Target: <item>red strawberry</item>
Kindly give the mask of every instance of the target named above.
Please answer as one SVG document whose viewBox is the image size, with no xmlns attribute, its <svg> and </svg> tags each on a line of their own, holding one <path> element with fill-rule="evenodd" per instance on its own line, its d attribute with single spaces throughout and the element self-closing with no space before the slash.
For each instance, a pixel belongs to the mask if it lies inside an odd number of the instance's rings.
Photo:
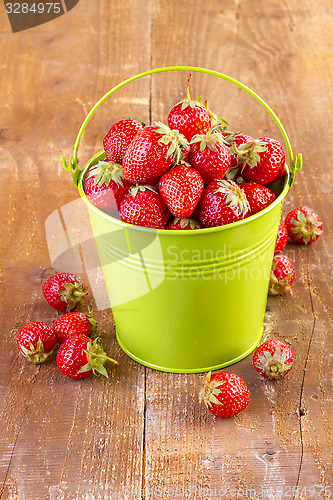
<svg viewBox="0 0 333 500">
<path fill-rule="evenodd" d="M 89 201 L 105 212 L 111 214 L 118 210 L 120 204 L 131 186 L 131 183 L 125 179 L 122 170 L 121 165 L 111 162 L 101 161 L 90 169 L 85 181 L 85 192 Z"/>
<path fill-rule="evenodd" d="M 245 193 L 250 206 L 251 211 L 251 215 L 255 214 L 259 212 L 272 203 L 276 198 L 275 194 L 268 188 L 260 184 L 255 183 L 251 182 L 252 183 L 244 183 L 240 184 L 240 187 Z"/>
<path fill-rule="evenodd" d="M 165 229 L 172 230 L 192 230 L 199 229 L 202 227 L 201 226 L 198 221 L 192 218 L 188 218 L 182 219 L 178 218 L 174 218 L 173 220 L 168 223 Z"/>
<path fill-rule="evenodd" d="M 285 249 L 288 239 L 288 233 L 285 225 L 281 222 L 278 230 L 276 242 L 275 246 L 274 255 L 276 255 L 280 253 Z"/>
<path fill-rule="evenodd" d="M 136 185 L 131 188 L 128 195 L 122 200 L 119 210 L 119 214 L 122 221 L 131 224 L 159 229 L 164 229 L 169 219 L 169 211 L 161 196 L 156 189 L 150 186 L 146 186 Z"/>
<path fill-rule="evenodd" d="M 87 295 L 86 286 L 76 275 L 68 273 L 59 273 L 53 276 L 52 276 L 45 281 L 42 288 L 43 294 L 48 303 L 55 309 L 59 311 L 62 311 L 74 309 L 82 300 Z"/>
<path fill-rule="evenodd" d="M 183 219 L 189 217 L 195 209 L 199 201 L 204 188 L 204 182 L 199 172 L 194 168 L 182 165 L 179 165 L 167 172 L 161 177 L 159 184 L 159 189 L 160 193 L 173 216 Z"/>
<path fill-rule="evenodd" d="M 244 134 L 241 132 L 232 133 L 224 132 L 224 137 L 227 142 L 232 146 L 234 143 L 237 148 L 243 144 L 245 144 L 255 140 L 251 136 Z M 231 147 L 230 146 L 231 154 L 231 161 L 230 168 L 236 167 L 237 165 L 237 153 L 235 153 L 233 148 Z"/>
<path fill-rule="evenodd" d="M 97 338 L 93 341 L 87 336 L 83 334 L 78 334 L 71 337 L 62 344 L 58 351 L 56 359 L 56 363 L 59 369 L 67 376 L 78 380 L 86 378 L 94 374 L 100 374 L 107 377 L 109 376 L 103 364 L 108 360 L 116 364 L 119 364 L 111 358 L 107 357 L 101 346 L 97 342 Z"/>
<path fill-rule="evenodd" d="M 306 245 L 317 240 L 322 232 L 322 221 L 318 214 L 310 208 L 306 206 L 302 206 L 294 209 L 290 212 L 288 214 L 285 219 L 285 225 L 288 232 L 289 238 L 298 243 Z"/>
<path fill-rule="evenodd" d="M 212 374 L 209 372 L 204 382 L 202 397 L 204 403 L 208 409 L 213 415 L 224 418 L 232 417 L 246 408 L 250 401 L 250 393 L 249 389 L 243 380 L 237 375 L 227 371 L 222 371 Z"/>
<path fill-rule="evenodd" d="M 269 291 L 270 295 L 277 295 L 282 294 L 289 290 L 293 283 L 295 276 L 295 271 L 292 263 L 290 259 L 284 254 L 274 256 L 272 266 L 270 278 Z"/>
<path fill-rule="evenodd" d="M 176 129 L 185 136 L 189 142 L 195 134 L 205 134 L 211 127 L 211 115 L 209 111 L 202 103 L 201 97 L 194 100 L 191 99 L 189 90 L 189 86 L 191 75 L 189 76 L 187 84 L 187 98 L 177 103 L 170 111 L 168 117 L 168 124 L 171 129 Z"/>
<path fill-rule="evenodd" d="M 232 181 L 220 180 L 209 183 L 204 190 L 195 212 L 196 216 L 203 227 L 212 227 L 219 226 L 234 222 L 245 218 L 250 212 L 250 207 L 244 192 L 237 184 Z"/>
<path fill-rule="evenodd" d="M 129 119 L 120 120 L 111 127 L 108 132 L 104 138 L 103 142 L 103 146 L 106 154 L 106 160 L 121 164 L 123 160 L 124 155 L 130 143 L 136 134 L 143 129 L 142 124 L 135 120 L 129 118 Z"/>
<path fill-rule="evenodd" d="M 46 323 L 38 321 L 31 321 L 24 326 L 19 332 L 17 340 L 17 346 L 21 353 L 32 363 L 37 364 L 44 362 L 51 354 L 57 342 L 56 337 L 51 327 L 49 327 Z"/>
<path fill-rule="evenodd" d="M 251 181 L 266 185 L 271 183 L 277 180 L 283 176 L 285 171 L 285 153 L 280 143 L 272 138 L 266 137 L 262 137 L 258 139 L 244 144 L 237 148 L 234 143 L 233 149 L 237 154 L 237 163 L 242 165 L 241 176 L 247 181 Z"/>
<path fill-rule="evenodd" d="M 147 127 L 137 134 L 130 144 L 125 154 L 123 161 L 123 171 L 125 178 L 134 183 L 147 184 L 155 184 L 164 172 L 165 172 L 174 164 L 179 163 L 183 156 L 183 152 L 189 149 L 188 143 L 185 137 L 176 130 L 172 130 L 161 122 L 156 122 L 153 126 Z"/>
<path fill-rule="evenodd" d="M 256 348 L 253 355 L 253 365 L 256 371 L 260 373 L 263 377 L 276 380 L 287 374 L 292 369 L 293 361 L 293 353 L 288 344 L 276 339 L 274 340 L 270 340 L 265 342 Z"/>
<path fill-rule="evenodd" d="M 206 185 L 215 180 L 222 179 L 230 166 L 231 156 L 229 149 L 224 142 L 223 135 L 213 128 L 205 135 L 195 135 L 192 139 L 190 145 L 190 149 L 188 157 L 190 164 L 199 171 Z"/>
<path fill-rule="evenodd" d="M 89 316 L 82 312 L 70 312 L 63 315 L 57 319 L 53 325 L 53 330 L 59 343 L 62 343 L 67 340 L 74 335 L 79 334 L 84 334 L 89 337 L 96 332 L 96 322 L 93 316 L 91 310 Z"/>
</svg>

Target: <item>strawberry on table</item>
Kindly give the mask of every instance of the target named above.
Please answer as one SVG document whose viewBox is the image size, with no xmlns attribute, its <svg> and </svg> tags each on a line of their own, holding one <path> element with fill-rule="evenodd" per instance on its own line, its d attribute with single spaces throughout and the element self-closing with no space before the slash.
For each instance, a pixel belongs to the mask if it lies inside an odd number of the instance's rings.
<svg viewBox="0 0 333 500">
<path fill-rule="evenodd" d="M 184 153 L 190 148 L 185 137 L 177 130 L 172 130 L 167 126 L 160 122 L 155 122 L 152 126 L 146 127 L 133 138 L 124 156 L 123 163 L 123 172 L 126 179 L 133 183 L 147 184 L 155 185 L 163 173 L 170 169 L 172 165 L 178 164 L 180 160 L 184 157 Z"/>
<path fill-rule="evenodd" d="M 278 230 L 276 242 L 275 246 L 274 255 L 278 255 L 280 253 L 285 249 L 288 239 L 288 233 L 287 229 L 284 224 L 281 221 Z"/>
<path fill-rule="evenodd" d="M 187 218 L 183 219 L 179 218 L 174 218 L 173 220 L 168 223 L 165 229 L 172 230 L 192 230 L 199 229 L 202 227 L 201 226 L 198 221 L 193 218 Z"/>
<path fill-rule="evenodd" d="M 137 121 L 133 119 L 129 118 L 129 119 L 120 120 L 111 127 L 108 132 L 104 138 L 103 142 L 103 146 L 106 154 L 106 160 L 121 164 L 123 160 L 124 155 L 130 143 L 136 134 L 143 129 L 142 124 Z"/>
<path fill-rule="evenodd" d="M 269 289 L 269 293 L 272 295 L 279 295 L 284 293 L 290 289 L 293 283 L 295 276 L 295 272 L 294 267 L 290 259 L 285 255 L 281 254 L 273 256 L 273 260 L 270 278 Z"/>
<path fill-rule="evenodd" d="M 57 342 L 56 336 L 51 327 L 45 323 L 40 321 L 32 321 L 23 326 L 18 334 L 17 343 L 18 349 L 25 357 L 28 360 L 34 364 L 38 364 L 44 362 L 51 354 Z"/>
<path fill-rule="evenodd" d="M 154 187 L 148 186 L 136 185 L 131 188 L 128 195 L 123 200 L 120 205 L 119 214 L 122 221 L 131 224 L 159 229 L 164 229 L 169 219 L 169 211 L 162 197 Z"/>
<path fill-rule="evenodd" d="M 175 129 L 185 136 L 189 142 L 195 134 L 205 134 L 211 127 L 211 120 L 212 122 L 211 114 L 207 108 L 202 104 L 202 100 L 200 97 L 195 100 L 191 100 L 189 88 L 191 75 L 190 74 L 187 84 L 187 98 L 177 103 L 170 111 L 168 117 L 168 124 L 171 129 Z"/>
<path fill-rule="evenodd" d="M 250 206 L 251 211 L 251 215 L 255 214 L 259 212 L 271 204 L 276 198 L 275 194 L 268 188 L 266 186 L 252 182 L 248 183 L 241 183 L 240 187 L 245 193 Z"/>
<path fill-rule="evenodd" d="M 246 181 L 250 181 L 265 185 L 269 184 L 279 179 L 284 175 L 285 169 L 285 154 L 281 145 L 277 140 L 267 137 L 261 137 L 256 140 L 245 143 L 237 147 L 234 143 L 233 148 L 234 152 L 237 153 L 237 161 L 240 166 L 241 164 L 241 175 Z"/>
<path fill-rule="evenodd" d="M 59 369 L 66 375 L 71 378 L 78 380 L 86 378 L 94 374 L 99 374 L 108 377 L 108 374 L 103 364 L 108 360 L 118 365 L 118 362 L 107 356 L 101 346 L 97 342 L 97 338 L 93 341 L 87 336 L 83 334 L 78 334 L 71 337 L 62 344 L 58 351 L 56 359 L 56 363 Z"/>
<path fill-rule="evenodd" d="M 123 173 L 121 165 L 110 161 L 101 161 L 90 169 L 85 181 L 85 192 L 89 201 L 105 212 L 111 214 L 117 213 L 120 203 L 127 193 L 132 184 L 129 181 L 125 179 Z"/>
<path fill-rule="evenodd" d="M 322 233 L 322 221 L 318 214 L 310 208 L 306 206 L 302 206 L 292 210 L 292 211 L 288 213 L 285 219 L 285 225 L 287 229 L 289 238 L 298 243 L 307 245 L 309 243 L 316 241 Z"/>
<path fill-rule="evenodd" d="M 90 337 L 95 332 L 97 327 L 95 319 L 93 316 L 92 311 L 89 311 L 89 315 L 82 312 L 70 312 L 65 314 L 61 316 L 54 322 L 53 326 L 53 330 L 59 343 L 62 343 L 72 336 L 80 333 Z"/>
<path fill-rule="evenodd" d="M 293 353 L 289 345 L 279 340 L 276 339 L 265 342 L 256 348 L 253 355 L 253 365 L 256 371 L 260 373 L 263 377 L 276 380 L 284 376 L 292 369 L 293 363 Z"/>
<path fill-rule="evenodd" d="M 250 206 L 243 190 L 234 181 L 216 180 L 208 184 L 204 190 L 201 198 L 195 211 L 195 215 L 203 227 L 213 227 L 228 224 L 243 219 L 250 214 Z"/>
<path fill-rule="evenodd" d="M 161 178 L 159 182 L 159 191 L 172 215 L 183 219 L 189 217 L 194 211 L 199 201 L 204 188 L 204 182 L 199 172 L 194 168 L 183 165 L 177 165 L 177 166 L 165 173 Z"/>
<path fill-rule="evenodd" d="M 59 311 L 68 311 L 75 308 L 79 304 L 81 303 L 83 299 L 87 294 L 87 287 L 76 275 L 69 273 L 59 273 L 52 276 L 45 281 L 42 287 L 43 294 L 50 306 Z"/>
<path fill-rule="evenodd" d="M 223 135 L 213 127 L 206 135 L 198 134 L 193 137 L 190 143 L 190 150 L 188 155 L 188 159 L 191 165 L 199 171 L 204 181 L 205 185 L 209 184 L 212 180 L 222 179 L 227 170 L 229 169 L 231 161 L 231 155 L 228 147 L 225 143 Z"/>
<path fill-rule="evenodd" d="M 213 415 L 224 418 L 229 418 L 239 413 L 247 407 L 250 401 L 250 393 L 249 389 L 243 380 L 237 375 L 227 371 L 221 371 L 213 374 L 209 372 L 204 382 L 202 393 L 202 399 L 206 407 Z"/>
</svg>

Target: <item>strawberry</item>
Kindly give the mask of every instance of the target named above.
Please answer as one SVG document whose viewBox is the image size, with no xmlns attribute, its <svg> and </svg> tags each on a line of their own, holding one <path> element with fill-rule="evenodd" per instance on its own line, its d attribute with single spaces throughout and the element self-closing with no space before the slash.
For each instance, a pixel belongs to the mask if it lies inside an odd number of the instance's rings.
<svg viewBox="0 0 333 500">
<path fill-rule="evenodd" d="M 164 229 L 169 219 L 169 211 L 161 196 L 156 189 L 150 186 L 146 186 L 136 185 L 131 188 L 128 195 L 123 200 L 120 205 L 119 214 L 122 221 L 131 224 L 159 229 Z"/>
<path fill-rule="evenodd" d="M 221 371 L 213 374 L 209 372 L 204 382 L 202 393 L 202 398 L 205 405 L 212 414 L 219 417 L 226 418 L 234 416 L 246 408 L 250 401 L 250 393 L 249 389 L 243 380 L 237 375 L 227 371 Z"/>
<path fill-rule="evenodd" d="M 59 343 L 62 343 L 67 340 L 74 335 L 79 334 L 84 334 L 89 337 L 96 332 L 96 322 L 93 316 L 91 311 L 89 311 L 89 316 L 82 312 L 70 312 L 63 315 L 56 320 L 53 325 L 53 330 Z"/>
<path fill-rule="evenodd" d="M 232 148 L 237 154 L 237 162 L 242 166 L 241 173 L 242 177 L 247 181 L 251 181 L 265 185 L 269 184 L 277 180 L 283 176 L 285 171 L 285 153 L 280 143 L 274 139 L 267 137 L 262 137 L 258 139 L 244 144 L 237 147 L 234 143 Z"/>
<path fill-rule="evenodd" d="M 146 127 L 134 137 L 127 150 L 124 156 L 123 163 L 123 172 L 126 179 L 133 183 L 145 184 L 145 183 L 154 185 L 165 171 L 170 169 L 173 164 L 177 164 L 183 156 L 183 152 L 189 149 L 188 143 L 185 137 L 176 130 L 172 130 L 161 122 L 155 122 L 152 126 Z"/>
<path fill-rule="evenodd" d="M 18 335 L 17 342 L 18 349 L 31 363 L 38 364 L 44 362 L 51 354 L 57 342 L 55 334 L 50 326 L 43 322 L 37 321 L 31 321 L 24 326 L 20 331 Z"/>
<path fill-rule="evenodd" d="M 241 132 L 231 133 L 231 134 L 225 131 L 224 134 L 225 141 L 230 144 L 231 160 L 230 168 L 236 167 L 238 163 L 237 160 L 237 154 L 232 147 L 234 143 L 237 148 L 243 144 L 253 141 L 254 141 L 254 138 Z"/>
<path fill-rule="evenodd" d="M 178 218 L 174 218 L 173 220 L 168 223 L 165 229 L 172 230 L 192 230 L 199 229 L 202 227 L 201 226 L 198 221 L 192 218 L 188 218 L 182 219 Z"/>
<path fill-rule="evenodd" d="M 251 211 L 251 215 L 255 214 L 259 212 L 272 203 L 276 198 L 275 194 L 267 187 L 256 183 L 253 182 L 249 183 L 241 183 L 240 187 L 245 193 L 250 206 Z"/>
<path fill-rule="evenodd" d="M 135 120 L 130 118 L 128 119 L 120 120 L 111 127 L 106 135 L 103 140 L 103 145 L 106 155 L 106 161 L 109 161 L 121 164 L 123 160 L 124 155 L 130 143 L 136 134 L 143 129 L 142 124 Z"/>
<path fill-rule="evenodd" d="M 161 178 L 159 184 L 159 191 L 171 213 L 175 217 L 183 219 L 189 217 L 195 209 L 199 201 L 204 188 L 204 182 L 199 172 L 194 168 L 182 165 L 177 165 L 177 166 L 164 174 Z"/>
<path fill-rule="evenodd" d="M 42 287 L 43 294 L 48 303 L 55 309 L 59 311 L 64 311 L 74 309 L 82 300 L 87 294 L 86 285 L 80 281 L 80 280 L 76 275 L 68 273 L 59 273 L 52 276 L 45 281 Z"/>
<path fill-rule="evenodd" d="M 263 377 L 276 380 L 287 374 L 292 369 L 293 361 L 293 353 L 289 345 L 279 340 L 276 339 L 265 342 L 256 348 L 253 355 L 253 365 L 256 371 L 260 373 Z"/>
<path fill-rule="evenodd" d="M 64 342 L 59 349 L 56 358 L 56 363 L 59 369 L 66 375 L 71 378 L 79 380 L 86 378 L 94 374 L 100 374 L 106 377 L 109 377 L 103 364 L 108 360 L 118 365 L 118 362 L 107 356 L 101 346 L 97 342 L 97 338 L 93 341 L 87 336 L 83 334 L 78 334 L 71 337 Z"/>
<path fill-rule="evenodd" d="M 317 240 L 322 232 L 322 221 L 318 214 L 310 208 L 306 206 L 302 206 L 294 209 L 288 213 L 285 219 L 285 225 L 287 229 L 289 238 L 298 243 L 306 245 Z"/>
<path fill-rule="evenodd" d="M 195 135 L 190 142 L 190 150 L 188 155 L 188 159 L 191 165 L 199 171 L 206 185 L 215 180 L 222 179 L 230 166 L 231 156 L 229 149 L 225 144 L 223 136 L 220 132 L 216 131 L 215 128 L 210 129 L 206 135 Z"/>
<path fill-rule="evenodd" d="M 205 134 L 211 127 L 211 114 L 207 108 L 202 104 L 202 100 L 200 97 L 195 100 L 191 100 L 189 88 L 191 75 L 190 74 L 187 84 L 187 98 L 177 103 L 170 111 L 168 117 L 168 124 L 171 129 L 175 129 L 185 136 L 189 142 L 195 134 Z"/>
<path fill-rule="evenodd" d="M 293 283 L 295 276 L 295 271 L 293 265 L 291 261 L 286 255 L 281 254 L 273 256 L 273 260 L 270 278 L 269 289 L 269 293 L 272 295 L 277 295 L 282 294 L 289 290 Z"/>
<path fill-rule="evenodd" d="M 127 193 L 132 184 L 125 179 L 122 170 L 121 165 L 110 161 L 101 161 L 90 169 L 85 181 L 85 192 L 89 201 L 102 210 L 110 214 L 114 213 L 119 207 L 120 203 Z"/>
<path fill-rule="evenodd" d="M 277 234 L 277 237 L 275 246 L 274 255 L 276 255 L 280 253 L 285 249 L 288 239 L 288 234 L 287 229 L 284 224 L 281 221 L 279 227 Z"/>
<path fill-rule="evenodd" d="M 245 218 L 250 212 L 250 206 L 244 192 L 237 184 L 232 181 L 220 180 L 215 180 L 208 184 L 204 190 L 195 212 L 196 216 L 203 227 L 212 227 L 219 226 L 234 222 Z"/>
</svg>

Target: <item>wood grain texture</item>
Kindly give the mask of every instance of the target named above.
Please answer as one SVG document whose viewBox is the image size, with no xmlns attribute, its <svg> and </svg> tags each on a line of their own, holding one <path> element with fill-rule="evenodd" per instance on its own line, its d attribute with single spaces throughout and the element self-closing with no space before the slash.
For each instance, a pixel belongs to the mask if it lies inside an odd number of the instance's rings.
<svg viewBox="0 0 333 500">
<path fill-rule="evenodd" d="M 0 223 L 0 346 L 2 357 L 0 368 L 0 500 L 142 499 L 185 497 L 186 490 L 192 499 L 235 498 L 242 499 L 329 498 L 319 486 L 333 488 L 332 467 L 332 247 L 333 229 L 331 219 L 333 181 L 330 164 L 332 88 L 333 14 L 328 0 L 291 2 L 236 0 L 198 2 L 116 0 L 81 1 L 71 12 L 49 23 L 12 35 L 3 7 L 0 11 L 0 94 L 1 98 L 0 119 L 1 218 Z M 251 367 L 251 356 L 229 368 L 247 382 L 252 393 L 249 408 L 231 420 L 215 419 L 205 410 L 198 397 L 204 376 L 163 373 L 144 368 L 128 358 L 117 345 L 111 310 L 97 311 L 100 333 L 106 351 L 119 360 L 121 366 L 110 370 L 109 380 L 91 379 L 77 383 L 60 374 L 53 360 L 40 367 L 31 366 L 18 354 L 15 344 L 18 329 L 31 319 L 51 323 L 57 316 L 42 298 L 41 283 L 53 272 L 46 242 L 45 223 L 48 216 L 77 198 L 77 191 L 60 165 L 59 156 L 71 156 L 77 131 L 88 111 L 107 90 L 126 78 L 147 68 L 178 64 L 204 66 L 228 74 L 249 86 L 270 104 L 286 128 L 295 154 L 303 152 L 304 166 L 284 205 L 284 214 L 297 205 L 307 204 L 319 212 L 324 222 L 324 235 L 313 245 L 304 248 L 289 243 L 287 251 L 295 263 L 297 279 L 290 295 L 269 299 L 263 338 L 277 337 L 291 344 L 296 362 L 290 376 L 276 384 L 260 379 Z M 105 130 L 116 120 L 130 115 L 144 121 L 166 118 L 169 107 L 184 93 L 187 74 L 148 77 L 123 89 L 95 114 L 84 136 L 78 157 L 81 165 L 100 148 Z M 274 123 L 253 99 L 228 84 L 197 74 L 192 77 L 192 96 L 202 94 L 233 128 L 241 128 L 251 134 L 280 136 Z M 318 484 L 314 497 L 307 488 Z M 88 303 L 95 305 L 92 294 Z"/>
</svg>

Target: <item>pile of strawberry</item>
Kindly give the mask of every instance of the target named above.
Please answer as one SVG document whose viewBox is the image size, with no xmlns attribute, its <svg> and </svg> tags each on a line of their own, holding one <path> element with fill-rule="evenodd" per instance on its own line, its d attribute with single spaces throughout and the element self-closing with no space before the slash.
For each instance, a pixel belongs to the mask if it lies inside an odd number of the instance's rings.
<svg viewBox="0 0 333 500">
<path fill-rule="evenodd" d="M 18 335 L 17 344 L 19 350 L 31 363 L 38 364 L 45 362 L 51 355 L 58 344 L 60 344 L 56 357 L 56 364 L 63 373 L 72 378 L 78 380 L 89 377 L 93 374 L 99 374 L 108 377 L 104 364 L 108 359 L 111 363 L 119 364 L 107 356 L 98 342 L 98 338 L 92 339 L 96 332 L 97 325 L 90 308 L 87 314 L 83 312 L 72 312 L 87 294 L 87 287 L 76 275 L 69 273 L 58 273 L 44 282 L 43 287 L 43 294 L 48 303 L 55 309 L 65 313 L 56 320 L 52 326 L 40 321 L 31 321 L 21 328 Z"/>
<path fill-rule="evenodd" d="M 322 232 L 322 221 L 318 214 L 310 208 L 306 206 L 301 206 L 290 211 L 285 218 L 284 223 L 281 220 L 278 230 L 271 272 L 270 278 L 269 291 L 270 295 L 279 295 L 284 293 L 290 289 L 295 279 L 295 270 L 292 262 L 290 258 L 282 253 L 287 245 L 288 239 L 299 244 L 307 245 L 317 240 Z"/>
<path fill-rule="evenodd" d="M 134 119 L 124 119 L 114 124 L 105 136 L 103 143 L 106 157 L 91 168 L 85 179 L 85 192 L 88 198 L 95 206 L 127 223 L 159 229 L 188 230 L 220 226 L 246 218 L 262 210 L 277 198 L 268 185 L 281 178 L 285 172 L 285 154 L 280 142 L 269 137 L 254 138 L 245 134 L 226 131 L 228 124 L 208 109 L 207 103 L 203 104 L 201 98 L 191 99 L 189 91 L 189 77 L 187 87 L 187 98 L 175 105 L 170 111 L 167 119 L 168 125 L 157 121 L 150 126 L 144 126 Z"/>
</svg>

